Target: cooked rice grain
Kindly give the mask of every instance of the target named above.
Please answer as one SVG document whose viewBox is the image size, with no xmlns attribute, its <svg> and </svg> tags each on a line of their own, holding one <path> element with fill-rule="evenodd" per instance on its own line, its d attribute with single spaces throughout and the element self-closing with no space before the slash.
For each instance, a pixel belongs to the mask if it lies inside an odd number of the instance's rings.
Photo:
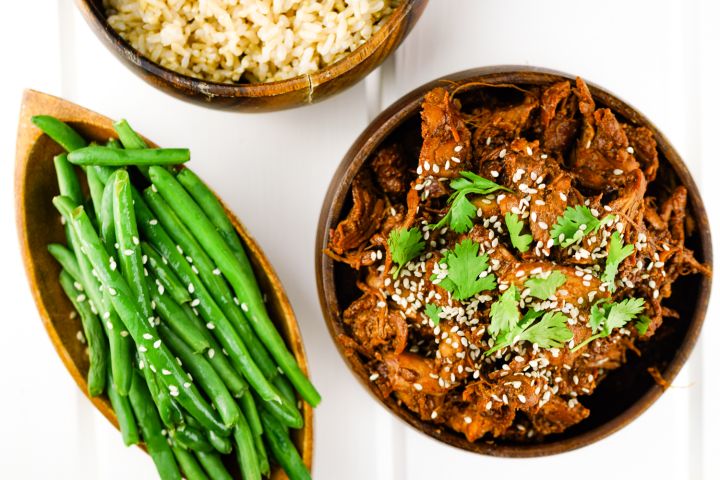
<svg viewBox="0 0 720 480">
<path fill-rule="evenodd" d="M 179 73 L 216 82 L 265 82 L 282 80 L 314 72 L 335 62 L 364 43 L 381 27 L 396 4 L 397 0 L 114 0 L 105 0 L 109 24 L 138 50 L 153 61 Z"/>
</svg>

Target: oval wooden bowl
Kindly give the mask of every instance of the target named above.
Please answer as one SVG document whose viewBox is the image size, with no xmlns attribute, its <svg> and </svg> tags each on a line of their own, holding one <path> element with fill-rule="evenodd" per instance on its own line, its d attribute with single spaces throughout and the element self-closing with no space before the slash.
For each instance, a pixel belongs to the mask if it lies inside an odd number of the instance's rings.
<svg viewBox="0 0 720 480">
<path fill-rule="evenodd" d="M 411 30 L 424 10 L 428 0 L 402 0 L 383 27 L 379 30 L 364 44 L 337 62 L 314 73 L 276 82 L 233 84 L 211 82 L 177 73 L 151 61 L 132 46 L 108 25 L 102 0 L 76 0 L 77 5 L 92 29 L 110 51 L 136 74 L 153 86 L 175 97 L 208 107 L 253 112 L 279 110 L 314 103 L 340 92 L 355 84 L 383 62 L 400 44 Z"/>
<path fill-rule="evenodd" d="M 79 318 L 71 318 L 72 306 L 59 285 L 58 278 L 60 267 L 47 250 L 47 245 L 52 242 L 66 243 L 64 232 L 58 215 L 51 202 L 53 196 L 58 195 L 57 179 L 53 164 L 53 157 L 64 150 L 31 123 L 31 116 L 41 114 L 52 115 L 68 123 L 87 139 L 102 142 L 116 136 L 110 119 L 62 99 L 27 89 L 23 96 L 18 131 L 15 176 L 16 221 L 22 256 L 30 287 L 42 320 L 56 350 L 76 383 L 98 410 L 117 428 L 117 421 L 107 396 L 89 397 L 86 382 L 88 363 L 85 346 L 78 341 L 76 334 L 82 328 Z M 260 248 L 237 218 L 225 208 L 243 242 L 262 290 L 267 294 L 267 306 L 271 317 L 303 370 L 307 374 L 307 361 L 298 324 L 283 288 L 271 265 Z M 304 401 L 301 408 L 305 427 L 294 432 L 294 441 L 307 466 L 311 467 L 313 448 L 313 411 Z M 272 479 L 287 478 L 281 470 L 273 469 Z"/>
<path fill-rule="evenodd" d="M 498 440 L 469 442 L 464 436 L 444 427 L 423 421 L 391 397 L 385 399 L 369 377 L 370 373 L 359 356 L 346 357 L 343 348 L 337 341 L 338 334 L 347 332 L 342 322 L 342 312 L 359 294 L 355 282 L 355 271 L 323 254 L 327 244 L 329 232 L 349 210 L 351 203 L 350 187 L 355 176 L 372 154 L 387 139 L 402 140 L 410 138 L 420 138 L 420 106 L 425 93 L 436 86 L 461 85 L 465 94 L 480 86 L 471 84 L 479 81 L 485 84 L 544 85 L 574 77 L 558 72 L 529 67 L 501 66 L 464 71 L 427 83 L 403 97 L 379 115 L 354 143 L 338 168 L 326 195 L 319 222 L 316 241 L 316 276 L 321 305 L 327 326 L 341 355 L 353 373 L 372 395 L 394 414 L 420 431 L 450 445 L 481 454 L 510 457 L 530 457 L 554 454 L 571 450 L 596 442 L 630 423 L 655 402 L 663 392 L 646 370 L 655 366 L 669 384 L 673 380 L 689 356 L 701 330 L 711 289 L 711 279 L 698 275 L 679 279 L 673 288 L 674 294 L 666 303 L 680 312 L 681 320 L 668 319 L 652 340 L 641 345 L 642 357 L 638 358 L 632 353 L 624 366 L 610 373 L 591 396 L 583 398 L 583 404 L 590 408 L 591 414 L 587 419 L 562 433 L 535 443 L 516 443 Z M 598 105 L 609 107 L 631 124 L 647 126 L 654 133 L 661 159 L 660 169 L 688 188 L 690 208 L 696 221 L 696 233 L 688 238 L 687 242 L 701 262 L 712 264 L 710 233 L 707 216 L 697 188 L 685 164 L 666 138 L 641 114 L 626 103 L 599 87 L 590 85 L 590 89 Z"/>
</svg>

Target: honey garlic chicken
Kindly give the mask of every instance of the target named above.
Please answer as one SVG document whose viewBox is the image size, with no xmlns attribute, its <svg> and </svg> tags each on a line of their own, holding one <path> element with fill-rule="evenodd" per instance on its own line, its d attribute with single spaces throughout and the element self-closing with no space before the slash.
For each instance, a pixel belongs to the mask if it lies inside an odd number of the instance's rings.
<svg viewBox="0 0 720 480">
<path fill-rule="evenodd" d="M 607 108 L 597 105 L 585 83 L 579 79 L 536 88 L 486 88 L 472 98 L 472 108 L 464 108 L 449 88 L 435 88 L 426 94 L 422 107 L 417 145 L 404 137 L 388 140 L 354 179 L 350 209 L 331 232 L 326 253 L 357 271 L 359 293 L 341 314 L 346 329 L 340 340 L 352 362 L 361 362 L 380 393 L 399 402 L 423 420 L 460 432 L 469 440 L 500 438 L 522 441 L 562 432 L 591 414 L 582 402 L 612 370 L 624 364 L 637 342 L 651 342 L 664 319 L 678 314 L 662 302 L 671 296 L 673 283 L 680 275 L 711 274 L 684 243 L 691 220 L 684 186 L 650 189 L 658 176 L 660 161 L 652 131 L 627 123 Z"/>
</svg>

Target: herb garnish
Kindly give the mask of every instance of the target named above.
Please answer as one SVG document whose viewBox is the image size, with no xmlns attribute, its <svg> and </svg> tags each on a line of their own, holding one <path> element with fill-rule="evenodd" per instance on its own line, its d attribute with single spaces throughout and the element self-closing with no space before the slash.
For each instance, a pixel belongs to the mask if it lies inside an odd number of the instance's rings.
<svg viewBox="0 0 720 480">
<path fill-rule="evenodd" d="M 425 243 L 422 239 L 422 234 L 418 228 L 413 227 L 409 229 L 403 228 L 392 230 L 389 235 L 388 244 L 391 254 L 392 260 L 397 266 L 393 274 L 393 278 L 397 278 L 402 267 L 407 263 L 422 253 L 425 247 Z"/>
<path fill-rule="evenodd" d="M 439 315 L 442 309 L 438 305 L 431 303 L 427 303 L 424 310 L 425 315 L 430 319 L 434 326 L 438 326 L 440 323 L 440 317 Z"/>
<path fill-rule="evenodd" d="M 605 303 L 601 300 L 591 307 L 589 324 L 594 334 L 572 349 L 573 353 L 598 338 L 608 337 L 613 330 L 622 327 L 643 311 L 645 303 L 644 299 L 640 298 L 629 298 L 617 303 Z"/>
<path fill-rule="evenodd" d="M 451 181 L 450 186 L 456 191 L 447 199 L 450 206 L 448 213 L 433 227 L 438 228 L 449 222 L 451 229 L 458 233 L 465 233 L 471 229 L 478 210 L 467 197 L 470 194 L 486 195 L 498 190 L 508 190 L 507 188 L 497 184 L 474 173 L 467 171 L 461 171 L 460 178 L 456 178 Z"/>
<path fill-rule="evenodd" d="M 626 258 L 632 254 L 634 250 L 633 245 L 629 244 L 623 246 L 623 243 L 618 232 L 616 230 L 611 236 L 609 244 L 608 253 L 605 269 L 601 279 L 604 283 L 608 284 L 608 290 L 612 292 L 616 290 L 615 279 L 620 263 Z"/>
<path fill-rule="evenodd" d="M 550 296 L 554 295 L 558 287 L 562 286 L 566 281 L 566 276 L 559 271 L 553 270 L 548 276 L 544 278 L 537 276 L 530 278 L 525 281 L 524 286 L 530 290 L 529 294 L 534 297 L 543 300 L 547 300 Z"/>
<path fill-rule="evenodd" d="M 586 234 L 597 231 L 601 227 L 614 219 L 614 215 L 608 215 L 601 220 L 595 217 L 592 213 L 591 209 L 583 205 L 578 205 L 574 207 L 567 207 L 562 216 L 558 217 L 557 222 L 552 228 L 550 234 L 554 241 L 565 248 L 581 240 Z"/>
<path fill-rule="evenodd" d="M 517 214 L 509 212 L 505 214 L 505 222 L 510 238 L 512 245 L 522 253 L 526 252 L 532 242 L 533 238 L 531 234 L 521 234 L 524 224 L 519 218 Z"/>
<path fill-rule="evenodd" d="M 644 315 L 640 315 L 637 319 L 635 323 L 636 330 L 637 330 L 640 336 L 644 336 L 648 330 L 651 320 L 648 316 Z"/>
<path fill-rule="evenodd" d="M 484 354 L 489 355 L 500 349 L 511 346 L 521 341 L 526 341 L 536 344 L 541 348 L 548 348 L 559 347 L 574 337 L 567 325 L 567 317 L 559 312 L 544 312 L 531 309 L 520 319 L 518 293 L 515 286 L 510 286 L 491 307 L 490 315 L 491 321 L 488 330 L 495 341 L 495 345 Z M 540 321 L 534 321 L 541 317 Z"/>
<path fill-rule="evenodd" d="M 491 322 L 488 328 L 489 332 L 493 338 L 497 338 L 502 332 L 506 332 L 512 330 L 516 326 L 520 319 L 520 315 L 517 297 L 517 290 L 515 286 L 510 286 L 491 306 L 490 314 Z"/>
<path fill-rule="evenodd" d="M 439 263 L 447 265 L 447 275 L 439 284 L 448 291 L 458 300 L 464 300 L 484 290 L 493 290 L 496 286 L 495 275 L 487 272 L 489 266 L 487 254 L 479 254 L 479 244 L 469 239 L 464 239 L 451 250 L 447 251 Z"/>
<path fill-rule="evenodd" d="M 502 333 L 498 337 L 497 341 L 493 347 L 484 353 L 489 355 L 500 349 L 508 347 L 522 341 L 526 341 L 535 344 L 539 347 L 545 349 L 561 347 L 573 338 L 573 333 L 567 326 L 567 317 L 559 312 L 542 312 L 531 309 L 513 329 Z M 541 316 L 543 317 L 538 321 L 534 321 Z"/>
</svg>

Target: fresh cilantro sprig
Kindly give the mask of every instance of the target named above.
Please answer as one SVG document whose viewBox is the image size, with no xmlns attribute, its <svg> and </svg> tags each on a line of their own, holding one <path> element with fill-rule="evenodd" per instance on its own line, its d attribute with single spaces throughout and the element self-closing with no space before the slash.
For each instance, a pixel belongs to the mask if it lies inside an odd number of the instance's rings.
<svg viewBox="0 0 720 480">
<path fill-rule="evenodd" d="M 561 347 L 573 338 L 573 334 L 567 325 L 568 318 L 560 312 L 546 312 L 544 313 L 531 309 L 515 327 L 510 330 L 500 333 L 494 346 L 485 352 L 486 356 L 491 354 L 500 349 L 509 347 L 519 342 L 526 341 L 538 345 L 538 347 L 545 349 Z M 536 321 L 541 316 L 540 320 Z"/>
<path fill-rule="evenodd" d="M 451 229 L 458 233 L 465 233 L 471 229 L 473 224 L 473 220 L 477 214 L 477 209 L 467 197 L 471 194 L 482 195 L 486 195 L 499 190 L 505 190 L 510 191 L 505 187 L 499 185 L 494 182 L 469 171 L 461 171 L 460 177 L 453 179 L 450 183 L 451 188 L 455 190 L 448 200 L 450 207 L 448 212 L 433 228 L 438 228 L 449 223 Z"/>
<path fill-rule="evenodd" d="M 623 260 L 632 254 L 634 250 L 633 244 L 624 245 L 617 230 L 611 236 L 609 244 L 607 260 L 604 272 L 601 277 L 601 280 L 608 285 L 608 289 L 612 292 L 616 290 L 615 281 L 615 277 L 618 271 L 619 266 Z"/>
<path fill-rule="evenodd" d="M 599 302 L 592 306 L 590 314 L 589 324 L 594 334 L 572 349 L 573 352 L 577 351 L 596 339 L 609 336 L 613 330 L 624 327 L 629 321 L 634 319 L 644 310 L 645 302 L 643 298 L 629 298 L 617 303 Z"/>
<path fill-rule="evenodd" d="M 531 234 L 521 234 L 524 224 L 519 218 L 517 214 L 509 212 L 505 214 L 505 222 L 510 238 L 512 245 L 522 253 L 526 252 L 532 242 L 533 238 Z"/>
<path fill-rule="evenodd" d="M 393 278 L 397 278 L 402 267 L 422 253 L 425 248 L 425 243 L 422 238 L 422 234 L 418 228 L 413 227 L 409 229 L 403 228 L 392 230 L 389 235 L 388 244 L 393 262 L 397 265 L 393 274 Z"/>
<path fill-rule="evenodd" d="M 442 310 L 438 305 L 431 303 L 427 303 L 424 310 L 425 315 L 430 319 L 434 326 L 438 326 L 440 323 L 440 314 Z"/>
<path fill-rule="evenodd" d="M 646 333 L 652 321 L 651 318 L 646 315 L 640 315 L 637 319 L 635 323 L 636 330 L 637 330 L 640 336 L 644 336 Z"/>
<path fill-rule="evenodd" d="M 493 338 L 497 338 L 502 332 L 506 332 L 514 329 L 520 320 L 520 314 L 518 300 L 518 294 L 515 285 L 511 286 L 491 305 L 490 316 L 491 321 L 488 330 Z"/>
<path fill-rule="evenodd" d="M 580 240 L 589 233 L 595 232 L 604 225 L 613 220 L 614 215 L 607 215 L 603 219 L 599 219 L 593 215 L 591 209 L 583 205 L 578 205 L 574 207 L 567 207 L 562 216 L 558 217 L 556 224 L 552 228 L 550 234 L 556 244 L 560 244 L 564 249 Z M 559 240 L 562 235 L 563 239 Z"/>
<path fill-rule="evenodd" d="M 524 286 L 530 290 L 528 295 L 542 300 L 546 300 L 555 294 L 556 290 L 566 282 L 566 277 L 561 271 L 553 270 L 547 277 L 543 278 L 539 276 L 531 277 L 525 281 Z"/>
<path fill-rule="evenodd" d="M 487 254 L 479 254 L 479 244 L 469 239 L 464 239 L 451 250 L 447 251 L 439 263 L 447 265 L 447 276 L 440 281 L 439 285 L 451 293 L 453 297 L 459 300 L 464 300 L 484 290 L 491 290 L 496 287 L 495 274 L 487 273 L 481 276 L 489 267 Z M 437 277 L 433 276 L 433 280 Z"/>
</svg>

